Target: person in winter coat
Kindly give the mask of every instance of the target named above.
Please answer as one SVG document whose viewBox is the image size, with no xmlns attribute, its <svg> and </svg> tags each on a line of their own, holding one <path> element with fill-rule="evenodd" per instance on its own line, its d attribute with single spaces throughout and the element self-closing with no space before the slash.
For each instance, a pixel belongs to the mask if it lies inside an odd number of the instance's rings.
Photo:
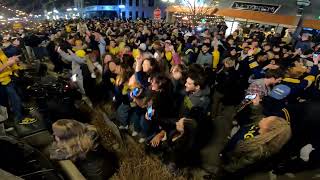
<svg viewBox="0 0 320 180">
<path fill-rule="evenodd" d="M 201 65 L 203 66 L 207 66 L 212 67 L 212 54 L 208 52 L 210 48 L 210 44 L 204 44 L 202 47 L 201 51 L 198 56 L 196 63 Z"/>
<path fill-rule="evenodd" d="M 213 99 L 213 104 L 212 108 L 213 118 L 215 118 L 221 111 L 221 105 L 234 105 L 239 104 L 241 93 L 239 85 L 239 77 L 240 77 L 238 73 L 235 69 L 235 61 L 231 60 L 230 58 L 226 58 L 223 62 L 224 62 L 224 66 L 217 72 L 216 79 L 217 85 L 216 85 L 214 94 Z"/>
<path fill-rule="evenodd" d="M 210 96 L 210 89 L 206 84 L 206 78 L 204 72 L 204 70 L 200 67 L 199 71 L 197 70 L 190 71 L 187 76 L 187 81 L 186 79 L 185 87 L 187 94 L 184 99 L 183 112 L 182 116 L 185 117 L 189 118 L 193 118 L 197 120 L 201 120 L 207 114 L 210 101 L 209 94 Z"/>
</svg>

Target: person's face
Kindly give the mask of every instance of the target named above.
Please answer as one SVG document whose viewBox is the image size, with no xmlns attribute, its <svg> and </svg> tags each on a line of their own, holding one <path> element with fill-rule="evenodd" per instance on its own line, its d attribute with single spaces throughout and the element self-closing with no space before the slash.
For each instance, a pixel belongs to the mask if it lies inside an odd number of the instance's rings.
<svg viewBox="0 0 320 180">
<path fill-rule="evenodd" d="M 258 62 L 265 62 L 267 60 L 267 56 L 258 56 Z"/>
<path fill-rule="evenodd" d="M 245 48 L 249 46 L 247 42 L 245 42 L 242 44 L 242 48 Z"/>
<path fill-rule="evenodd" d="M 159 91 L 160 89 L 159 85 L 154 77 L 151 81 L 151 90 L 155 91 Z"/>
<path fill-rule="evenodd" d="M 112 57 L 110 55 L 106 55 L 104 59 L 104 64 L 106 64 L 110 61 L 112 61 Z"/>
<path fill-rule="evenodd" d="M 237 32 L 233 32 L 232 34 L 234 37 L 238 36 Z"/>
<path fill-rule="evenodd" d="M 270 81 L 271 85 L 275 85 L 281 82 L 282 80 L 282 78 L 276 78 L 278 79 L 275 78 L 271 78 L 271 83 Z"/>
<path fill-rule="evenodd" d="M 195 85 L 194 83 L 194 79 L 193 81 L 192 79 L 188 77 L 185 84 L 186 89 L 186 93 L 187 92 L 191 93 L 196 91 L 200 89 L 200 87 Z"/>
<path fill-rule="evenodd" d="M 265 118 L 264 118 L 260 121 L 258 125 L 260 129 L 259 130 L 259 134 L 264 134 L 268 132 L 269 132 L 270 128 L 269 130 L 271 124 L 273 120 L 273 117 L 267 117 Z"/>
<path fill-rule="evenodd" d="M 208 47 L 204 45 L 203 47 L 202 45 L 202 51 L 204 54 L 208 52 L 209 48 L 210 47 Z"/>
<path fill-rule="evenodd" d="M 230 51 L 231 56 L 235 56 L 237 53 L 235 49 L 231 50 L 233 51 Z"/>
<path fill-rule="evenodd" d="M 232 39 L 228 40 L 228 44 L 232 46 L 233 44 L 234 46 L 234 41 L 235 40 Z"/>
<path fill-rule="evenodd" d="M 307 34 L 303 34 L 301 38 L 303 42 L 304 41 L 306 41 L 310 38 L 309 37 Z"/>
<path fill-rule="evenodd" d="M 116 42 L 114 41 L 110 41 L 110 45 L 113 49 L 116 45 Z"/>
<path fill-rule="evenodd" d="M 117 71 L 117 66 L 114 62 L 110 62 L 109 64 L 109 68 L 110 72 L 114 73 L 115 75 Z"/>
<path fill-rule="evenodd" d="M 273 50 L 273 52 L 280 52 L 280 47 L 274 47 Z"/>
<path fill-rule="evenodd" d="M 252 42 L 253 49 L 254 48 L 258 47 L 258 42 L 254 41 L 255 42 Z"/>
<path fill-rule="evenodd" d="M 197 40 L 193 40 L 192 43 L 193 45 L 197 45 L 198 41 L 197 43 Z"/>
<path fill-rule="evenodd" d="M 174 80 L 180 80 L 182 78 L 182 74 L 178 67 L 175 67 L 173 68 L 171 73 Z"/>
<path fill-rule="evenodd" d="M 182 132 L 184 132 L 184 120 L 182 117 L 180 120 L 176 122 L 176 127 L 177 131 Z"/>
<path fill-rule="evenodd" d="M 264 48 L 265 53 L 266 52 L 270 50 L 272 48 L 268 45 L 265 45 Z"/>
<path fill-rule="evenodd" d="M 142 66 L 143 72 L 150 72 L 151 70 L 151 65 L 149 60 L 144 60 Z"/>
<path fill-rule="evenodd" d="M 122 75 L 124 71 L 122 67 L 118 65 L 117 65 L 115 69 L 115 72 L 114 73 L 118 75 Z"/>
<path fill-rule="evenodd" d="M 206 39 L 205 38 L 204 43 L 208 43 L 206 44 L 210 43 L 210 39 Z"/>
</svg>

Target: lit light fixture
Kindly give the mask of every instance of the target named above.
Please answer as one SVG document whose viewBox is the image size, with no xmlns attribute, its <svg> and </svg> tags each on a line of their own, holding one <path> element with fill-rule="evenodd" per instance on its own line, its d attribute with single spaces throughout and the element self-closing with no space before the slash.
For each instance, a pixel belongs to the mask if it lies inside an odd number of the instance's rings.
<svg viewBox="0 0 320 180">
<path fill-rule="evenodd" d="M 66 11 L 73 11 L 71 10 L 73 9 L 70 8 L 66 9 Z"/>
<path fill-rule="evenodd" d="M 4 17 L 5 16 L 1 16 L 0 14 L 0 19 L 3 19 Z"/>
<path fill-rule="evenodd" d="M 124 9 L 125 7 L 125 5 L 120 5 L 118 6 L 120 9 Z"/>
<path fill-rule="evenodd" d="M 77 8 L 73 8 L 74 12 L 75 11 L 79 10 Z"/>
<path fill-rule="evenodd" d="M 55 13 L 59 13 L 59 11 L 55 9 L 52 11 Z"/>
</svg>

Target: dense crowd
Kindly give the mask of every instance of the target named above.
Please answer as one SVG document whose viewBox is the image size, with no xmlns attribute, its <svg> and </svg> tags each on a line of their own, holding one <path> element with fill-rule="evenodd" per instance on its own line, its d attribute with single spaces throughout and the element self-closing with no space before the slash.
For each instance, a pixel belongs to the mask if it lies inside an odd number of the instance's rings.
<svg viewBox="0 0 320 180">
<path fill-rule="evenodd" d="M 271 168 L 278 172 L 297 171 L 317 166 L 319 159 L 319 141 L 317 141 L 319 122 L 319 78 L 320 43 L 313 41 L 312 35 L 304 32 L 298 34 L 289 29 L 282 35 L 271 29 L 260 27 L 253 27 L 247 32 L 240 27 L 229 36 L 225 35 L 227 27 L 224 23 L 211 25 L 200 31 L 195 31 L 191 26 L 179 22 L 172 24 L 160 21 L 141 20 L 133 21 L 96 20 L 58 21 L 42 24 L 41 28 L 1 34 L 2 46 L 0 53 L 0 99 L 1 105 L 12 111 L 16 123 L 26 125 L 33 123 L 36 119 L 23 116 L 21 100 L 14 86 L 14 79 L 18 77 L 20 59 L 24 58 L 29 60 L 40 59 L 47 56 L 54 66 L 54 71 L 60 74 L 66 71 L 71 71 L 70 80 L 82 95 L 82 100 L 92 108 L 103 102 L 111 102 L 116 114 L 114 121 L 121 131 L 128 131 L 134 137 L 138 137 L 138 142 L 146 145 L 146 150 L 159 155 L 171 171 L 175 173 L 181 168 L 201 165 L 200 151 L 206 144 L 213 133 L 211 127 L 218 119 L 223 120 L 222 113 L 226 107 L 232 107 L 236 112 L 231 120 L 224 120 L 230 132 L 229 139 L 220 154 L 219 167 L 215 175 L 223 177 L 237 175 L 244 175 L 256 169 Z M 53 124 L 53 132 L 56 138 L 55 148 L 51 154 L 51 159 L 70 159 L 74 161 L 86 158 L 88 153 L 96 149 L 95 138 L 90 133 L 95 128 L 89 128 L 75 121 L 65 122 L 61 120 Z"/>
</svg>

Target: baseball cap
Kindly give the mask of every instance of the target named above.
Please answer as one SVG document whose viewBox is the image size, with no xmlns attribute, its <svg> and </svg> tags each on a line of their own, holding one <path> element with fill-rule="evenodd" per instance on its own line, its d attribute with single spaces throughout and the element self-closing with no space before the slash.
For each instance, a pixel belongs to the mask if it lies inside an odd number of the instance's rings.
<svg viewBox="0 0 320 180">
<path fill-rule="evenodd" d="M 281 85 L 276 85 L 269 94 L 270 97 L 275 98 L 273 99 L 281 100 L 285 98 L 290 94 L 291 90 L 291 88 L 286 85 L 280 84 Z"/>
</svg>

